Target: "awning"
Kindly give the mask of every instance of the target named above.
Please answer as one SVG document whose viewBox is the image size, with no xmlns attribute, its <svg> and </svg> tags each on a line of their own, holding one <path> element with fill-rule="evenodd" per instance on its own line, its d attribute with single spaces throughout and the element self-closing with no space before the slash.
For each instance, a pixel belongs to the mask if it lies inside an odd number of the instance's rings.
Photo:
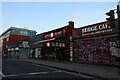
<svg viewBox="0 0 120 80">
<path fill-rule="evenodd" d="M 51 38 L 53 39 L 50 39 L 39 41 L 36 43 L 34 44 L 38 44 L 43 43 L 49 41 L 54 41 L 55 39 L 56 38 Z"/>
</svg>

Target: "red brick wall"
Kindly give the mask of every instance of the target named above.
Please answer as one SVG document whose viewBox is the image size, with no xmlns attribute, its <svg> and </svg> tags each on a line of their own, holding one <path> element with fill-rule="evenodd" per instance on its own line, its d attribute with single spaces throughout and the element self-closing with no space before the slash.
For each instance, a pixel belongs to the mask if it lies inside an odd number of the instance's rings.
<svg viewBox="0 0 120 80">
<path fill-rule="evenodd" d="M 4 46 L 9 46 L 16 45 L 19 41 L 23 40 L 28 39 L 29 36 L 23 35 L 11 34 L 10 33 L 9 39 L 10 40 L 6 42 L 5 41 Z"/>
<path fill-rule="evenodd" d="M 112 36 L 100 37 L 95 38 L 80 40 L 75 40 L 74 43 L 74 60 L 78 62 L 85 63 L 91 63 L 100 64 L 115 65 L 120 65 L 119 60 L 118 62 L 118 58 L 120 58 L 120 51 L 119 46 L 120 48 L 119 42 L 120 42 L 118 38 L 118 36 L 114 36 L 110 35 Z"/>
</svg>

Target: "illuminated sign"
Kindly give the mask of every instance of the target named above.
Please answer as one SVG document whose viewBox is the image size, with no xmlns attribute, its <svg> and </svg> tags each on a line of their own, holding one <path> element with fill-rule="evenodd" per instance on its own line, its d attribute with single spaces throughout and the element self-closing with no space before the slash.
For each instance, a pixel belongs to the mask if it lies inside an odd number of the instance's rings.
<svg viewBox="0 0 120 80">
<path fill-rule="evenodd" d="M 48 41 L 47 46 L 48 47 L 50 47 L 50 43 Z"/>
<path fill-rule="evenodd" d="M 55 34 L 51 33 L 51 37 L 55 36 L 53 35 Z"/>
<path fill-rule="evenodd" d="M 57 32 L 53 32 L 49 34 L 44 35 L 44 38 L 48 38 L 59 37 L 66 34 L 66 30 L 64 29 L 62 30 Z"/>
</svg>

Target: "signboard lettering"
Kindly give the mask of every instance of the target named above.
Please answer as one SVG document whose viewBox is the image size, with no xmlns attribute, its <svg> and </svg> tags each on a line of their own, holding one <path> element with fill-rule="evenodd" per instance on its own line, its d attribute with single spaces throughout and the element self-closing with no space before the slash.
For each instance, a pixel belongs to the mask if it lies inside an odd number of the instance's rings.
<svg viewBox="0 0 120 80">
<path fill-rule="evenodd" d="M 97 30 L 97 26 L 95 26 L 91 27 L 82 29 L 82 33 L 88 32 L 95 31 Z"/>
<path fill-rule="evenodd" d="M 49 34 L 45 35 L 44 34 L 44 38 L 48 38 L 59 37 L 63 35 L 65 35 L 65 30 L 62 31 L 54 32 L 53 32 Z"/>
<path fill-rule="evenodd" d="M 93 27 L 82 28 L 82 36 L 86 36 L 90 35 L 103 33 L 106 32 L 111 32 L 112 30 L 110 26 L 107 26 L 107 24 L 98 24 L 100 25 L 91 26 Z"/>
</svg>

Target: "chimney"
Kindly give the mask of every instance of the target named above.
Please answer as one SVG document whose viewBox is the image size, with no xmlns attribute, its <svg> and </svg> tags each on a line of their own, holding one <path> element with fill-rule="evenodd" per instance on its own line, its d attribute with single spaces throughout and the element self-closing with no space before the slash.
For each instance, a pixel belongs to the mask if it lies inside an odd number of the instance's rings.
<svg viewBox="0 0 120 80">
<path fill-rule="evenodd" d="M 69 27 L 73 29 L 74 29 L 74 22 L 72 21 L 67 22 L 69 23 Z"/>
</svg>

